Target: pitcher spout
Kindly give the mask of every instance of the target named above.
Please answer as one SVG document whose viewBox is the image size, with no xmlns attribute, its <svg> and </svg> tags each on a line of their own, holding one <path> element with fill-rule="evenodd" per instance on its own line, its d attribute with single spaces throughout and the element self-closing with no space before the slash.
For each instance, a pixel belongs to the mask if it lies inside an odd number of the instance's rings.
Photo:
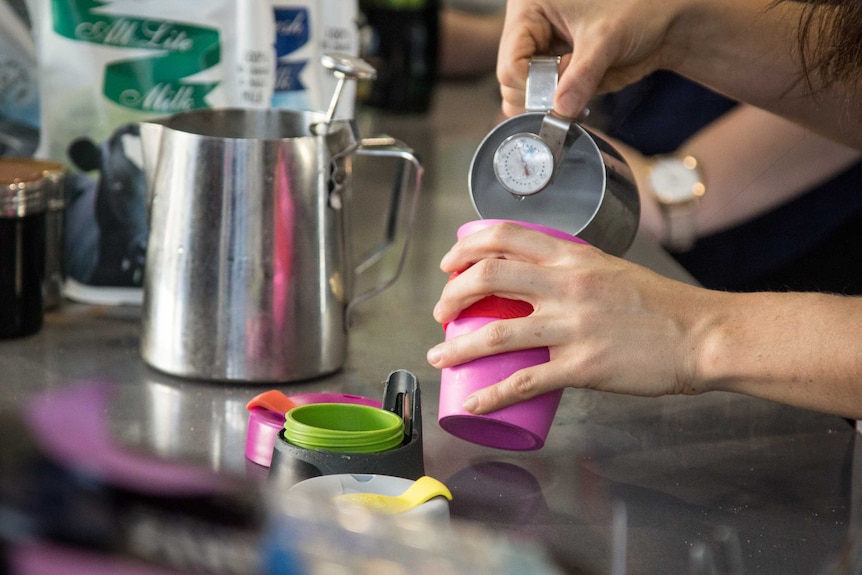
<svg viewBox="0 0 862 575">
<path fill-rule="evenodd" d="M 165 127 L 159 120 L 140 122 L 140 133 L 142 152 L 143 169 L 147 184 L 148 194 L 153 181 L 160 151 L 162 136 Z"/>
</svg>

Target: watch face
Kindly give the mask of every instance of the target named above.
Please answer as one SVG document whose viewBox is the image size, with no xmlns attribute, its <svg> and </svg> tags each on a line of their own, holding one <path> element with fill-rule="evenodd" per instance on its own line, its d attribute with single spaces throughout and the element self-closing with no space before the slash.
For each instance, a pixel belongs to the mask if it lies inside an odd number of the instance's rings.
<svg viewBox="0 0 862 575">
<path fill-rule="evenodd" d="M 650 175 L 650 183 L 657 198 L 663 203 L 671 204 L 689 201 L 702 195 L 704 190 L 700 175 L 695 168 L 696 163 L 691 165 L 687 164 L 688 158 L 684 159 L 672 158 L 663 158 L 653 163 Z M 694 162 L 693 157 L 689 161 Z"/>
<path fill-rule="evenodd" d="M 516 195 L 530 195 L 541 191 L 550 181 L 553 174 L 554 164 L 553 154 L 545 142 L 535 134 L 527 133 L 519 133 L 511 136 L 501 143 L 495 153 L 494 160 L 494 170 L 498 180 L 508 191 Z"/>
</svg>

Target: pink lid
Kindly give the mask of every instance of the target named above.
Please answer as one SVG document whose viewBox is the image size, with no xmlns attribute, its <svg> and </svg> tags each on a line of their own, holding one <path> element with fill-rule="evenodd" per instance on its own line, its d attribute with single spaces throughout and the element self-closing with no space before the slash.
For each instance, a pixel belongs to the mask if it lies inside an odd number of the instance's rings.
<svg viewBox="0 0 862 575">
<path fill-rule="evenodd" d="M 249 416 L 246 440 L 245 455 L 250 460 L 265 467 L 270 467 L 272 455 L 277 435 L 283 427 L 286 414 L 277 412 L 261 407 L 251 407 L 249 411 Z"/>
<path fill-rule="evenodd" d="M 512 223 L 533 230 L 543 232 L 554 237 L 583 244 L 587 244 L 587 242 L 575 236 L 557 229 L 525 221 L 502 219 L 481 219 L 467 222 L 459 227 L 457 234 L 459 239 L 483 229 L 501 223 Z"/>
</svg>

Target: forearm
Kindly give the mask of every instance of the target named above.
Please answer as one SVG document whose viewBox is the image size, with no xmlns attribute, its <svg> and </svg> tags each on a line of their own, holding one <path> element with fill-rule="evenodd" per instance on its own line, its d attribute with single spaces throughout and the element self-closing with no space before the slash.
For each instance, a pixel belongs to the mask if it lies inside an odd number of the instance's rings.
<svg viewBox="0 0 862 575">
<path fill-rule="evenodd" d="M 730 96 L 776 113 L 841 142 L 862 149 L 862 91 L 856 90 L 860 73 L 852 63 L 829 78 L 837 80 L 827 86 L 818 72 L 805 76 L 800 48 L 800 23 L 809 3 L 786 1 L 773 5 L 773 0 L 667 0 L 659 5 L 648 0 L 573 0 L 561 3 L 556 0 L 508 0 L 496 72 L 500 81 L 504 113 L 511 115 L 522 112 L 529 59 L 538 54 L 562 54 L 561 72 L 553 106 L 563 116 L 578 117 L 594 94 L 618 90 L 661 68 L 674 71 Z M 817 26 L 804 36 L 813 45 L 818 45 Z M 819 12 L 840 9 L 826 4 L 810 8 Z"/>
<path fill-rule="evenodd" d="M 676 152 L 681 155 L 691 154 L 698 160 L 707 184 L 707 193 L 701 200 L 696 214 L 699 234 L 707 235 L 749 220 L 801 195 L 838 174 L 862 156 L 857 150 L 827 139 L 783 118 L 750 106 L 740 106 L 700 131 L 683 144 Z"/>
<path fill-rule="evenodd" d="M 850 82 L 838 83 L 821 91 L 817 75 L 809 78 L 818 92 L 815 97 L 811 97 L 812 86 L 803 78 L 798 33 L 804 3 L 786 1 L 773 6 L 771 0 L 681 0 L 682 5 L 667 37 L 662 65 L 727 95 L 763 108 L 795 121 L 829 137 L 857 147 L 862 147 L 862 118 L 853 110 L 858 110 L 862 101 Z"/>
<path fill-rule="evenodd" d="M 447 8 L 441 11 L 441 34 L 439 72 L 445 78 L 455 78 L 479 75 L 492 72 L 495 67 L 499 42 L 503 24 L 503 13 L 483 14 L 475 14 L 451 8 Z"/>
<path fill-rule="evenodd" d="M 694 365 L 691 391 L 720 390 L 736 392 L 810 409 L 838 414 L 851 418 L 862 418 L 862 298 L 809 293 L 766 293 L 736 294 L 709 292 L 711 300 L 693 328 Z"/>
<path fill-rule="evenodd" d="M 816 134 L 793 122 L 752 106 L 741 105 L 698 131 L 672 153 L 680 156 L 691 155 L 697 158 L 708 191 L 700 200 L 696 213 L 698 234 L 702 236 L 717 232 L 747 221 L 799 196 L 840 173 L 862 157 L 859 151 Z M 623 154 L 633 171 L 641 196 L 641 225 L 660 241 L 666 234 L 665 225 L 656 198 L 649 190 L 649 158 L 619 141 L 603 135 Z"/>
</svg>

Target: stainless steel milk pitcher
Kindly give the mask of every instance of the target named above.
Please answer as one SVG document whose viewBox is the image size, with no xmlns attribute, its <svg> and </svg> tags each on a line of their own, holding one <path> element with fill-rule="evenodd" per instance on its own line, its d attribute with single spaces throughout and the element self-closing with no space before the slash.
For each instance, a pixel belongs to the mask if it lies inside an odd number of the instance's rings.
<svg viewBox="0 0 862 575">
<path fill-rule="evenodd" d="M 613 255 L 623 256 L 634 240 L 640 220 L 640 201 L 634 176 L 624 157 L 606 140 L 571 119 L 557 115 L 551 108 L 558 79 L 559 57 L 534 57 L 530 63 L 526 89 L 525 113 L 507 119 L 492 130 L 479 145 L 472 161 L 469 182 L 472 203 L 481 218 L 519 220 L 551 227 L 578 237 Z"/>
<path fill-rule="evenodd" d="M 147 364 L 165 373 L 198 379 L 232 381 L 296 381 L 335 372 L 343 365 L 347 344 L 347 317 L 350 303 L 377 293 L 393 282 L 398 273 L 362 294 L 353 294 L 354 279 L 365 262 L 353 262 L 349 216 L 352 192 L 352 159 L 354 154 L 393 157 L 408 167 L 414 178 L 397 178 L 393 201 L 403 201 L 412 187 L 410 214 L 414 213 L 423 167 L 409 148 L 390 138 L 359 139 L 354 122 L 318 112 L 226 109 L 193 111 L 142 124 L 143 157 L 150 201 L 150 228 L 145 273 L 141 354 Z M 411 215 L 398 225 L 409 234 Z"/>
</svg>

